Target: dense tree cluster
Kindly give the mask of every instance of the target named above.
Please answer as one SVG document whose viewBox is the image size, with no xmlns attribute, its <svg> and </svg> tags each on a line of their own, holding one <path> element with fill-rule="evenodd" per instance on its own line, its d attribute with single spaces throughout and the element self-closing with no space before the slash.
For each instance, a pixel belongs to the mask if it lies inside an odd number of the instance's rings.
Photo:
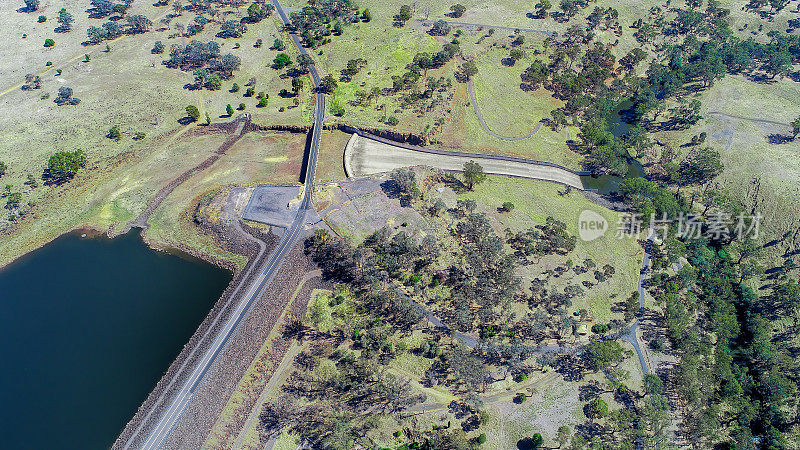
<svg viewBox="0 0 800 450">
<path fill-rule="evenodd" d="M 170 58 L 163 63 L 168 67 L 185 70 L 205 68 L 223 78 L 229 78 L 233 72 L 240 67 L 241 62 L 239 57 L 230 53 L 223 55 L 220 54 L 220 47 L 218 43 L 214 41 L 210 41 L 206 43 L 198 41 L 192 41 L 187 45 L 173 44 L 170 50 Z"/>
<path fill-rule="evenodd" d="M 307 46 L 314 48 L 329 42 L 331 35 L 338 35 L 342 33 L 344 25 L 357 22 L 362 19 L 357 15 L 357 10 L 350 0 L 318 0 L 301 9 L 301 11 L 291 13 L 292 24 L 300 35 Z"/>
<path fill-rule="evenodd" d="M 138 34 L 148 32 L 153 23 L 144 15 L 131 15 L 126 18 L 127 26 L 123 26 L 117 21 L 110 21 L 105 23 L 100 27 L 92 26 L 87 29 L 88 43 L 96 44 L 106 40 L 114 39 L 124 34 Z"/>
</svg>

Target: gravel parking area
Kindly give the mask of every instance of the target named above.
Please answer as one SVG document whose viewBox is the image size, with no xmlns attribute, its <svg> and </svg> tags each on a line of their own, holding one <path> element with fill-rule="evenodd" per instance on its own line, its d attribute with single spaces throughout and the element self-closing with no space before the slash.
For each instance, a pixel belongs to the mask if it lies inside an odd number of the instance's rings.
<svg viewBox="0 0 800 450">
<path fill-rule="evenodd" d="M 284 228 L 288 228 L 293 221 L 299 208 L 300 201 L 300 187 L 296 186 L 259 186 L 254 189 L 243 215 L 244 219 Z"/>
</svg>

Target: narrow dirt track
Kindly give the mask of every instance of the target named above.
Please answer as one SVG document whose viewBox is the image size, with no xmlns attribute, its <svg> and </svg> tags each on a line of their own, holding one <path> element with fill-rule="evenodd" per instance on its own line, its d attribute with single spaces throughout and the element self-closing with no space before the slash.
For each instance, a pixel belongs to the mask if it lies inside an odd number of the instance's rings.
<svg viewBox="0 0 800 450">
<path fill-rule="evenodd" d="M 540 120 L 532 131 L 525 135 L 520 137 L 509 137 L 501 135 L 491 130 L 485 121 L 477 101 L 473 81 L 471 78 L 467 83 L 471 102 L 475 113 L 485 132 L 490 135 L 501 140 L 512 141 L 519 141 L 527 139 L 531 137 L 538 132 L 544 122 L 545 119 Z"/>
<path fill-rule="evenodd" d="M 216 128 L 235 127 L 224 143 L 209 157 L 198 165 L 188 170 L 163 187 L 149 203 L 145 209 L 135 221 L 130 224 L 130 227 L 136 227 L 146 229 L 148 226 L 147 222 L 152 214 L 160 205 L 166 197 L 180 185 L 195 174 L 204 170 L 210 167 L 234 145 L 245 133 L 250 123 L 250 118 L 249 114 L 242 114 L 233 121 L 226 124 L 217 125 Z"/>
</svg>

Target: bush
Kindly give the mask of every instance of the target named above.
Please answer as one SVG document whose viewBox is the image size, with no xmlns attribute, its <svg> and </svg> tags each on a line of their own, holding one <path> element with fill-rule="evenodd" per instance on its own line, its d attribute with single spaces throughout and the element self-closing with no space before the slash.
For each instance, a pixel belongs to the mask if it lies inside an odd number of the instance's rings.
<svg viewBox="0 0 800 450">
<path fill-rule="evenodd" d="M 246 90 L 246 91 L 244 95 L 246 97 L 251 97 L 255 95 L 255 91 L 254 88 L 250 87 Z"/>
<path fill-rule="evenodd" d="M 40 15 L 37 20 L 39 24 L 40 23 L 44 23 L 46 20 L 46 16 L 42 15 Z"/>
<path fill-rule="evenodd" d="M 331 113 L 335 116 L 340 117 L 345 115 L 345 110 L 338 101 L 331 101 L 329 109 Z"/>
<path fill-rule="evenodd" d="M 263 97 L 259 99 L 259 101 L 256 107 L 262 108 L 268 106 L 269 101 L 267 97 Z"/>
<path fill-rule="evenodd" d="M 144 132 L 138 131 L 134 133 L 133 138 L 135 140 L 141 140 L 145 138 L 146 136 L 146 134 Z"/>
<path fill-rule="evenodd" d="M 22 194 L 18 192 L 14 192 L 14 193 L 9 194 L 7 201 L 6 207 L 9 209 L 15 208 L 19 206 L 19 204 L 22 200 Z"/>
<path fill-rule="evenodd" d="M 155 42 L 153 48 L 151 49 L 151 53 L 156 54 L 161 54 L 164 52 L 165 46 L 160 40 Z"/>
<path fill-rule="evenodd" d="M 477 443 L 482 445 L 483 444 L 487 441 L 487 437 L 485 433 L 481 433 L 478 437 L 477 439 Z"/>
<path fill-rule="evenodd" d="M 230 92 L 235 93 L 239 91 L 240 90 L 240 86 L 236 83 L 233 83 L 232 88 L 231 86 Z"/>
<path fill-rule="evenodd" d="M 4 162 L 0 161 L 0 176 L 1 178 L 5 174 L 7 170 L 7 166 Z"/>
<path fill-rule="evenodd" d="M 120 140 L 122 136 L 118 126 L 113 126 L 108 132 L 107 136 L 106 137 L 113 140 L 118 141 Z"/>
<path fill-rule="evenodd" d="M 460 4 L 456 4 L 456 5 L 451 6 L 452 17 L 457 18 L 461 17 L 464 13 L 466 11 L 466 7 Z"/>
<path fill-rule="evenodd" d="M 504 202 L 501 207 L 501 209 L 505 212 L 511 212 L 515 207 L 515 205 L 511 202 Z"/>
<path fill-rule="evenodd" d="M 230 105 L 232 104 L 227 104 L 226 107 L 226 112 L 228 116 L 232 116 L 234 111 L 232 106 Z"/>
<path fill-rule="evenodd" d="M 193 121 L 195 121 L 199 120 L 200 116 L 200 112 L 198 108 L 197 107 L 193 105 L 190 105 L 185 108 L 187 116 Z"/>
<path fill-rule="evenodd" d="M 240 111 L 241 111 L 245 110 L 246 106 L 244 103 L 240 103 L 237 109 Z"/>
<path fill-rule="evenodd" d="M 288 54 L 284 53 L 279 53 L 275 58 L 273 62 L 273 67 L 278 70 L 282 69 L 292 64 L 292 61 Z"/>
<path fill-rule="evenodd" d="M 391 116 L 386 119 L 386 123 L 391 126 L 395 126 L 399 124 L 399 118 L 398 120 L 395 116 Z"/>
<path fill-rule="evenodd" d="M 44 47 L 46 48 L 53 47 L 55 43 L 53 39 L 50 38 L 46 38 L 44 42 Z"/>
<path fill-rule="evenodd" d="M 70 179 L 76 174 L 79 169 L 85 167 L 86 163 L 86 157 L 84 152 L 80 149 L 73 152 L 60 151 L 51 156 L 48 161 L 46 172 L 47 176 L 60 182 Z"/>
</svg>

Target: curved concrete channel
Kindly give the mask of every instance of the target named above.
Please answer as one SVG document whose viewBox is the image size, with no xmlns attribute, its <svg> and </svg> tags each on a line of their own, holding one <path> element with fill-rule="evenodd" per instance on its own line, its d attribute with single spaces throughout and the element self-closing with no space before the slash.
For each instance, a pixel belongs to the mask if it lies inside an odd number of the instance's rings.
<svg viewBox="0 0 800 450">
<path fill-rule="evenodd" d="M 518 177 L 553 182 L 581 190 L 585 189 L 579 173 L 553 163 L 506 156 L 466 153 L 423 148 L 404 144 L 394 143 L 388 140 L 363 135 L 364 133 L 355 132 L 346 146 L 344 154 L 344 166 L 347 177 L 358 177 L 387 172 L 398 168 L 421 165 L 433 167 L 448 171 L 461 171 L 465 162 L 472 160 L 479 162 L 485 173 L 499 175 Z"/>
</svg>

